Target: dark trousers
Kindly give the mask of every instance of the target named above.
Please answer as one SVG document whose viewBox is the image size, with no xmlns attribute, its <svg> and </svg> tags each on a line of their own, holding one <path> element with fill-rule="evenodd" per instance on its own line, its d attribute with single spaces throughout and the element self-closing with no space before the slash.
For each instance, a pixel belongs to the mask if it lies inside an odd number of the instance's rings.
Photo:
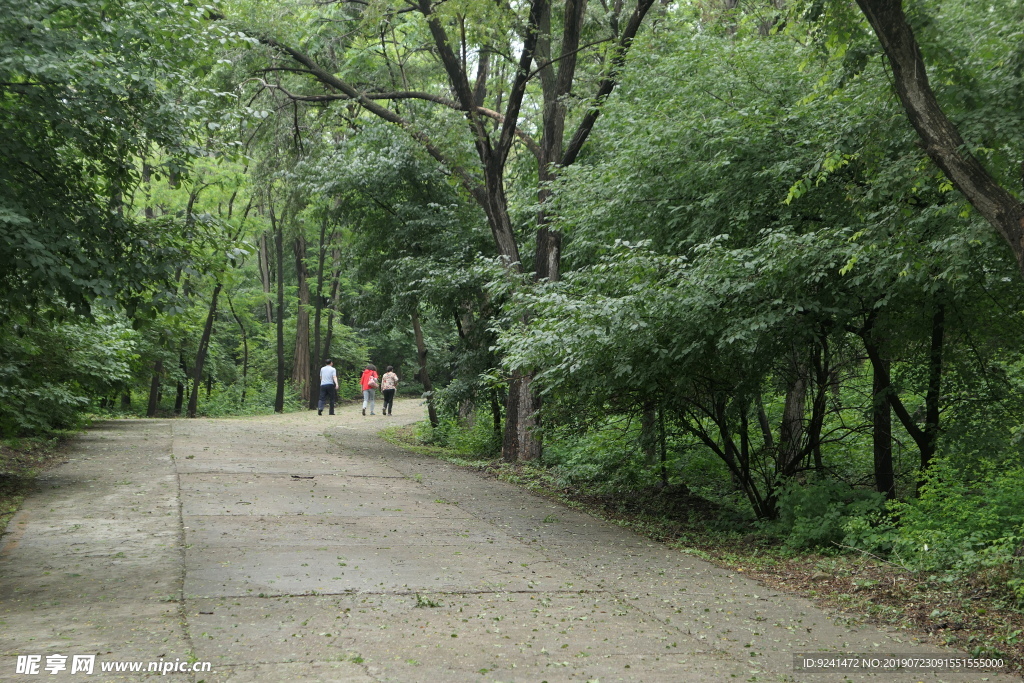
<svg viewBox="0 0 1024 683">
<path fill-rule="evenodd" d="M 395 389 L 386 389 L 382 391 L 384 402 L 383 414 L 391 414 L 393 407 L 394 396 L 396 391 Z"/>
<path fill-rule="evenodd" d="M 335 402 L 337 398 L 337 392 L 336 387 L 332 384 L 325 385 L 321 385 L 320 390 L 318 407 L 318 411 L 322 411 L 325 405 L 325 402 L 329 402 L 329 414 L 334 415 Z"/>
</svg>

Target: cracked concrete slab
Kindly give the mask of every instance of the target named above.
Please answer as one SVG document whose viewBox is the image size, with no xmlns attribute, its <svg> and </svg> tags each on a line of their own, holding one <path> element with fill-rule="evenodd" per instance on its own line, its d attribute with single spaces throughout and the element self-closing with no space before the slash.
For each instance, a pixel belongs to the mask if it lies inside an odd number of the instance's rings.
<svg viewBox="0 0 1024 683">
<path fill-rule="evenodd" d="M 414 401 L 400 401 L 396 418 L 365 417 L 351 404 L 330 417 L 309 412 L 244 419 L 107 422 L 78 439 L 69 463 L 48 473 L 0 542 L 0 680 L 28 680 L 15 672 L 18 654 L 97 654 L 98 662 L 172 660 L 211 662 L 213 672 L 169 675 L 178 680 L 242 683 L 261 681 L 441 682 L 550 681 L 977 681 L 979 673 L 808 673 L 794 671 L 794 651 L 937 653 L 905 634 L 865 626 L 749 580 L 542 497 L 453 465 L 393 447 L 375 435 L 380 427 L 419 419 Z M 103 673 L 94 680 L 148 680 L 156 674 Z M 1012 677 L 986 672 L 984 680 L 1009 681 Z M 60 671 L 55 680 L 79 678 Z"/>
</svg>

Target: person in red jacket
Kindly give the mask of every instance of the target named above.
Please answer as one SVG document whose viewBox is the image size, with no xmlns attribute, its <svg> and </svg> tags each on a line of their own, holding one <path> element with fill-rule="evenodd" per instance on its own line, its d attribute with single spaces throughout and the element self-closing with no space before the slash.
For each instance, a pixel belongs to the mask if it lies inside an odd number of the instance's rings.
<svg viewBox="0 0 1024 683">
<path fill-rule="evenodd" d="M 366 410 L 369 405 L 371 415 L 375 415 L 375 391 L 379 383 L 378 374 L 376 368 L 373 364 L 367 364 L 362 374 L 360 381 L 363 393 L 363 401 L 362 414 L 366 416 Z"/>
</svg>

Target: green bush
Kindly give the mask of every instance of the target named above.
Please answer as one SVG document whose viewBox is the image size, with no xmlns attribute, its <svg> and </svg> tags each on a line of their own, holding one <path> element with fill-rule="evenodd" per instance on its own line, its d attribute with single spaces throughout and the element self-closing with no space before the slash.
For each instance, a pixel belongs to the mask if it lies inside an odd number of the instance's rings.
<svg viewBox="0 0 1024 683">
<path fill-rule="evenodd" d="M 499 455 L 501 446 L 500 436 L 494 432 L 489 413 L 476 413 L 465 421 L 450 417 L 442 418 L 436 429 L 427 428 L 427 433 L 423 436 L 423 440 L 449 449 L 460 455 L 473 459 L 490 458 Z"/>
<path fill-rule="evenodd" d="M 208 398 L 205 391 L 201 388 L 197 409 L 198 414 L 205 417 L 219 417 L 237 415 L 257 415 L 273 413 L 276 394 L 276 384 L 257 377 L 249 380 L 246 390 L 245 403 L 242 402 L 242 387 L 240 383 L 225 385 L 215 385 Z M 307 406 L 299 394 L 290 387 L 286 386 L 284 410 L 288 412 L 302 410 Z"/>
<path fill-rule="evenodd" d="M 844 542 L 848 532 L 845 528 L 851 520 L 870 518 L 881 513 L 884 508 L 885 496 L 878 492 L 862 489 L 855 489 L 844 483 L 835 481 L 824 481 L 805 485 L 791 482 L 782 487 L 779 496 L 779 516 L 777 527 L 785 537 L 785 545 L 795 550 L 817 548 L 832 548 Z"/>
<path fill-rule="evenodd" d="M 660 482 L 660 465 L 652 467 L 646 463 L 644 455 L 638 447 L 638 428 L 624 429 L 617 425 L 606 425 L 580 433 L 568 428 L 552 432 L 546 441 L 544 458 L 545 464 L 552 466 L 561 483 L 566 486 L 583 487 L 594 487 L 602 493 L 612 493 L 652 486 Z"/>
<path fill-rule="evenodd" d="M 1014 553 L 1021 545 L 1021 538 L 1024 534 L 1024 466 L 1011 466 L 980 462 L 976 471 L 970 475 L 960 472 L 948 459 L 940 458 L 932 462 L 918 498 L 906 503 L 893 503 L 892 508 L 900 517 L 899 537 L 893 551 L 916 568 L 928 570 L 955 569 L 970 569 L 1004 563 L 1017 563 Z"/>
</svg>

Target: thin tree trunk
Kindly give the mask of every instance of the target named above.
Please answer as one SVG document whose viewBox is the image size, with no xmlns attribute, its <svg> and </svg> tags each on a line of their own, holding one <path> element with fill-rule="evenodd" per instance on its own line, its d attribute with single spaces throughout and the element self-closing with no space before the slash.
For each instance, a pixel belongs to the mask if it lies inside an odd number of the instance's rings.
<svg viewBox="0 0 1024 683">
<path fill-rule="evenodd" d="M 218 297 L 223 285 L 218 282 L 214 288 L 203 332 L 199 344 L 195 364 L 193 368 L 193 379 L 187 409 L 187 417 L 192 418 L 196 417 L 199 388 L 201 384 L 204 364 L 212 334 L 214 321 L 216 313 Z"/>
<path fill-rule="evenodd" d="M 326 354 L 321 354 L 321 320 L 324 297 L 323 292 L 326 246 L 326 232 L 327 222 L 326 218 L 321 222 L 319 238 L 317 260 L 316 285 L 314 307 L 313 357 L 310 364 L 311 382 L 310 387 L 317 387 L 319 382 L 318 369 L 326 358 Z M 318 397 L 311 389 L 309 399 L 309 409 L 315 409 L 318 404 Z"/>
<path fill-rule="evenodd" d="M 260 245 L 258 255 L 260 276 L 264 294 L 264 302 L 267 322 L 273 324 L 274 322 L 271 292 L 271 277 L 270 270 L 269 251 L 267 243 L 267 235 L 264 233 L 260 235 Z"/>
<path fill-rule="evenodd" d="M 656 405 L 653 400 L 647 399 L 643 402 L 641 416 L 640 445 L 644 455 L 646 465 L 653 468 L 658 462 L 658 442 Z"/>
<path fill-rule="evenodd" d="M 433 391 L 427 367 L 427 352 L 421 327 L 419 317 L 418 310 L 414 308 L 411 315 L 417 351 L 420 379 L 427 397 L 428 418 L 432 427 L 437 429 L 439 421 L 433 399 Z"/>
<path fill-rule="evenodd" d="M 340 282 L 340 275 L 341 271 L 340 260 L 340 254 L 336 249 L 332 254 L 332 259 L 334 263 L 334 268 L 332 275 L 331 293 L 327 311 L 327 328 L 325 336 L 323 351 L 324 358 L 330 356 L 333 337 L 333 332 L 334 316 L 337 304 L 337 298 Z"/>
<path fill-rule="evenodd" d="M 269 214 L 274 232 L 275 248 L 277 271 L 277 281 L 276 285 L 277 295 L 276 345 L 277 362 L 276 391 L 274 407 L 275 412 L 282 413 L 284 409 L 284 398 L 286 377 L 284 339 L 284 281 L 283 228 L 277 220 L 271 204 Z"/>
<path fill-rule="evenodd" d="M 666 434 L 664 412 L 663 404 L 659 403 L 657 412 L 658 416 L 660 456 L 661 468 L 661 476 L 663 485 L 668 486 L 667 461 L 667 455 Z"/>
<path fill-rule="evenodd" d="M 246 401 L 247 389 L 247 376 L 249 357 L 249 353 L 247 335 L 243 322 L 234 310 L 232 301 L 229 295 L 227 299 L 230 312 L 237 323 L 239 327 L 242 340 L 243 348 L 242 377 L 242 387 L 240 399 L 240 405 L 244 406 Z"/>
<path fill-rule="evenodd" d="M 311 394 L 310 387 L 311 372 L 309 328 L 309 315 L 310 293 L 308 283 L 307 270 L 305 265 L 306 243 L 304 237 L 298 236 L 293 243 L 298 284 L 298 305 L 296 317 L 296 329 L 293 362 L 292 381 L 298 390 L 304 402 L 309 403 Z"/>
<path fill-rule="evenodd" d="M 183 408 L 185 387 L 183 382 L 177 381 L 174 412 L 176 415 L 180 415 Z M 184 375 L 187 377 L 189 373 L 185 360 L 183 348 L 179 347 L 179 366 Z"/>
<path fill-rule="evenodd" d="M 925 443 L 921 450 L 921 472 L 927 470 L 937 449 L 938 435 L 940 419 L 940 395 L 943 366 L 943 348 L 945 328 L 944 316 L 946 307 L 941 303 L 937 303 L 932 322 L 932 332 L 929 359 L 929 379 L 925 402 L 926 407 L 925 416 Z"/>
<path fill-rule="evenodd" d="M 786 396 L 780 430 L 778 472 L 784 476 L 790 476 L 795 472 L 803 452 L 805 410 L 807 386 L 807 367 L 801 356 L 802 352 L 794 349 L 791 353 L 789 363 L 789 384 Z"/>
</svg>

